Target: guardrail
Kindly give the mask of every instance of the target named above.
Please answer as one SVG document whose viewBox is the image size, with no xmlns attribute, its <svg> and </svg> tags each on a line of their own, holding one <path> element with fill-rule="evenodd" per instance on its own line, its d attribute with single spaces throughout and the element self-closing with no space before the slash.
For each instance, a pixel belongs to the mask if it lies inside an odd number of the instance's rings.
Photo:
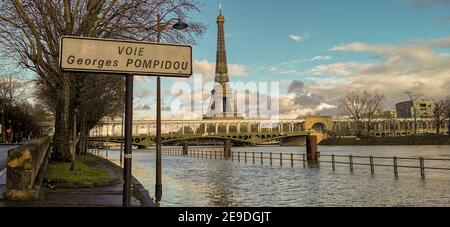
<svg viewBox="0 0 450 227">
<path fill-rule="evenodd" d="M 44 137 L 44 138 L 33 140 L 26 144 L 8 151 L 8 156 L 5 198 L 9 200 L 37 200 L 39 197 L 40 188 L 45 172 L 48 161 L 50 157 L 51 139 L 50 137 Z"/>
<path fill-rule="evenodd" d="M 450 159 L 440 158 L 426 158 L 422 157 L 414 158 L 409 158 L 393 156 L 394 157 L 372 156 L 338 155 L 323 155 L 318 152 L 318 161 L 313 163 L 307 160 L 306 154 L 302 153 L 260 152 L 233 152 L 229 160 L 240 163 L 245 163 L 265 165 L 265 164 L 270 165 L 289 166 L 292 168 L 296 166 L 301 166 L 304 168 L 311 166 L 320 168 L 322 163 L 330 163 L 333 171 L 335 171 L 338 165 L 347 165 L 352 174 L 355 170 L 354 166 L 369 166 L 371 174 L 375 174 L 375 167 L 391 167 L 395 176 L 399 177 L 399 169 L 415 169 L 420 170 L 420 176 L 425 179 L 426 170 L 437 170 L 450 171 Z M 217 160 L 225 160 L 223 149 L 217 150 L 191 149 L 184 155 L 182 149 L 163 149 L 163 154 L 170 156 L 179 156 L 195 158 L 203 158 Z M 426 165 L 435 162 L 449 162 L 449 167 L 437 167 L 434 165 Z M 409 161 L 405 165 L 400 162 Z"/>
</svg>

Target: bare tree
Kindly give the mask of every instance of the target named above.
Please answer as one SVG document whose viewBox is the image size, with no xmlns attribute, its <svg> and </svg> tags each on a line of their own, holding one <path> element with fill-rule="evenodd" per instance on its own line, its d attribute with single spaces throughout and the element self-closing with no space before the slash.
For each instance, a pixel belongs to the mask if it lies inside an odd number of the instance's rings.
<svg viewBox="0 0 450 227">
<path fill-rule="evenodd" d="M 25 86 L 29 83 L 23 75 L 24 71 L 16 67 L 14 63 L 10 62 L 4 55 L 0 55 L 0 99 L 2 103 L 11 106 L 21 101 L 25 96 Z"/>
<path fill-rule="evenodd" d="M 344 97 L 340 99 L 338 105 L 342 115 L 346 115 L 354 121 L 357 135 L 360 136 L 363 134 L 364 126 L 364 120 L 367 120 L 367 132 L 369 135 L 371 128 L 371 122 L 381 111 L 384 99 L 384 95 L 377 91 L 372 92 L 364 90 L 365 91 L 354 91 L 349 93 Z"/>
<path fill-rule="evenodd" d="M 450 96 L 447 96 L 446 101 L 447 105 L 446 114 L 446 118 L 448 122 L 447 129 L 449 130 L 447 130 L 450 137 Z"/>
<path fill-rule="evenodd" d="M 162 35 L 162 40 L 174 43 L 195 43 L 196 38 L 202 35 L 205 28 L 203 24 L 191 20 L 191 13 L 199 11 L 199 3 L 195 0 L 140 0 L 128 1 L 106 0 L 80 0 L 76 1 L 64 0 L 5 0 L 0 3 L 0 44 L 9 56 L 15 59 L 17 63 L 35 72 L 37 76 L 36 80 L 39 87 L 43 89 L 40 94 L 51 98 L 43 101 L 53 110 L 55 121 L 54 150 L 60 161 L 73 161 L 73 156 L 70 152 L 71 119 L 77 106 L 81 103 L 70 98 L 78 99 L 70 90 L 72 86 L 70 77 L 79 77 L 81 73 L 63 73 L 59 67 L 59 39 L 63 35 L 155 41 L 156 37 L 156 22 L 157 14 L 161 14 L 162 26 L 166 27 L 175 21 L 179 19 L 189 23 L 189 28 L 182 31 L 166 29 Z M 94 95 L 91 99 L 97 99 Z"/>
<path fill-rule="evenodd" d="M 437 100 L 439 101 L 434 101 L 434 106 L 433 111 L 434 121 L 436 129 L 436 134 L 439 135 L 441 131 L 441 127 L 446 121 L 446 115 L 449 107 L 448 104 L 447 100 Z"/>
<path fill-rule="evenodd" d="M 372 128 L 372 121 L 375 117 L 379 116 L 382 111 L 382 109 L 385 98 L 384 94 L 383 94 L 378 91 L 368 92 L 370 91 L 363 91 L 362 93 L 364 102 L 366 107 L 365 109 L 365 113 L 364 115 L 367 120 L 367 132 L 369 135 Z"/>
</svg>

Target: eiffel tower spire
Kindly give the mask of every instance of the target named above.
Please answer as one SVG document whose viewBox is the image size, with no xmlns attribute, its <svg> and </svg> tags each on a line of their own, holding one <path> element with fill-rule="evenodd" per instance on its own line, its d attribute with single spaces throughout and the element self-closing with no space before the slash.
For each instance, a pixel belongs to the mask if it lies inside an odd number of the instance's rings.
<svg viewBox="0 0 450 227">
<path fill-rule="evenodd" d="M 216 68 L 215 82 L 222 84 L 222 85 L 228 82 L 229 82 L 226 51 L 225 42 L 225 37 L 224 28 L 225 18 L 222 13 L 222 8 L 220 4 L 220 10 L 219 15 L 217 18 L 218 29 L 217 42 Z"/>
</svg>

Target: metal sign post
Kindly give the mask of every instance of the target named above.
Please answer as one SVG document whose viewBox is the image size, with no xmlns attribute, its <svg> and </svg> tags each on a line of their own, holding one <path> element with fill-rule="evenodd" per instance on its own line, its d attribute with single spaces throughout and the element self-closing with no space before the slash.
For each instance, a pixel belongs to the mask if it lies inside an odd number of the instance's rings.
<svg viewBox="0 0 450 227">
<path fill-rule="evenodd" d="M 125 138 L 124 161 L 124 174 L 123 197 L 123 207 L 131 207 L 131 181 L 132 159 L 132 132 L 133 110 L 133 75 L 126 75 L 126 93 L 125 116 Z"/>
<path fill-rule="evenodd" d="M 162 197 L 162 155 L 161 134 L 161 89 L 160 78 L 158 75 L 157 80 L 157 115 L 156 136 L 156 172 L 155 193 L 155 198 L 156 202 L 160 202 Z"/>
<path fill-rule="evenodd" d="M 124 173 L 123 200 L 123 207 L 131 206 L 132 149 L 133 94 L 133 75 L 143 75 L 152 76 L 156 75 L 168 77 L 179 77 L 188 78 L 193 74 L 192 57 L 192 47 L 185 45 L 163 44 L 132 41 L 62 36 L 60 42 L 60 66 L 62 71 L 71 71 L 78 72 L 122 74 L 126 75 L 125 130 Z M 157 199 L 160 199 L 162 191 L 162 186 L 157 184 Z M 156 175 L 161 177 L 161 167 Z M 157 165 L 161 166 L 160 156 Z M 161 149 L 160 140 L 158 144 L 159 151 Z M 160 100 L 160 96 L 156 99 Z M 161 133 L 159 130 L 159 138 Z"/>
</svg>

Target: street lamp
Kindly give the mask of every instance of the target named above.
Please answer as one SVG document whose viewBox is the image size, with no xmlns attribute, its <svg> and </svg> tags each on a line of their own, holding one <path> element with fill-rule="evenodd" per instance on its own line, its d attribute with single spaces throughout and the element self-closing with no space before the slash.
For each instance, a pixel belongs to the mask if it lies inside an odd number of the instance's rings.
<svg viewBox="0 0 450 227">
<path fill-rule="evenodd" d="M 8 126 L 11 131 L 10 130 L 11 135 L 8 139 L 8 143 L 12 143 L 12 122 L 10 118 L 8 121 Z"/>
<path fill-rule="evenodd" d="M 406 92 L 406 94 L 410 97 L 411 103 L 412 108 L 413 108 L 414 126 L 414 135 L 418 134 L 417 133 L 417 112 L 416 101 L 417 101 L 424 95 L 420 94 L 413 94 L 410 92 Z"/>
<path fill-rule="evenodd" d="M 1 125 L 1 136 L 2 136 L 1 138 L 1 142 L 4 143 L 5 143 L 6 138 L 5 135 L 6 130 L 4 118 L 4 106 L 2 103 L 2 107 L 1 114 L 2 112 Z"/>
<path fill-rule="evenodd" d="M 161 137 L 161 81 L 160 76 L 157 76 L 157 102 L 156 137 L 156 173 L 155 194 L 155 198 L 158 203 L 161 200 L 162 194 L 162 160 Z M 182 30 L 187 28 L 188 24 L 184 23 L 178 18 L 172 19 L 168 21 L 162 26 L 161 23 L 161 15 L 157 14 L 157 26 L 156 30 L 157 38 L 157 43 L 160 43 L 161 39 L 161 34 L 170 24 L 171 20 L 178 20 L 178 22 L 173 25 L 172 28 L 178 30 Z"/>
<path fill-rule="evenodd" d="M 179 21 L 172 26 L 174 29 L 181 30 L 183 30 L 187 28 L 188 28 L 189 25 L 183 22 L 179 19 L 177 20 Z"/>
</svg>

